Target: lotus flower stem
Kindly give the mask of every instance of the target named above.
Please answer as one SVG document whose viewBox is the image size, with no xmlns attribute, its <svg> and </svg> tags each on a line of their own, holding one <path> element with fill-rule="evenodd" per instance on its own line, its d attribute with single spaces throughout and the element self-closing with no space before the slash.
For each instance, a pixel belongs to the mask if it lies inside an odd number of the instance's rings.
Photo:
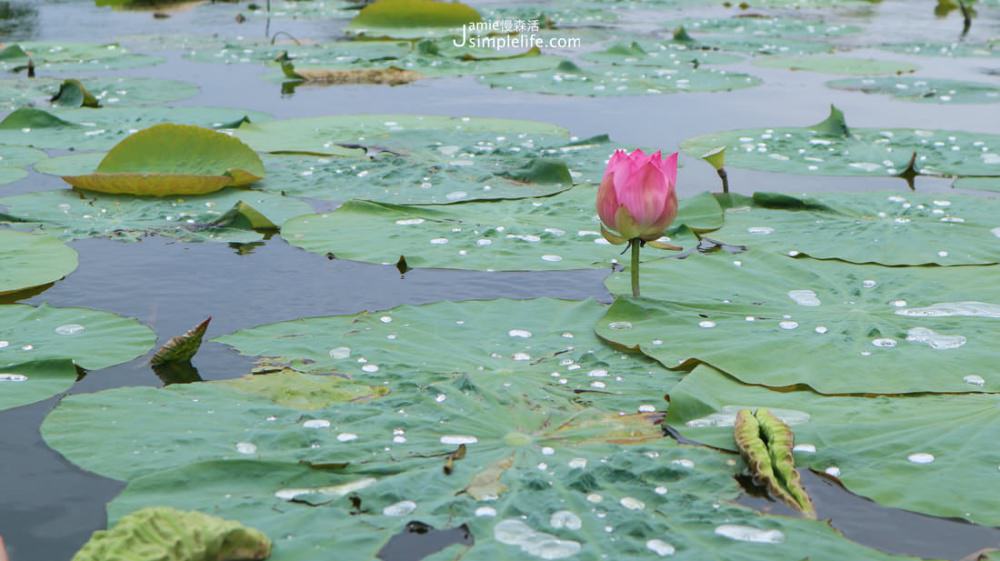
<svg viewBox="0 0 1000 561">
<path fill-rule="evenodd" d="M 640 298 L 639 272 L 640 254 L 641 243 L 639 238 L 630 240 L 631 252 L 631 268 L 630 266 L 631 280 L 632 294 L 634 298 Z"/>
<path fill-rule="evenodd" d="M 729 189 L 728 174 L 724 168 L 720 167 L 717 171 L 718 175 L 722 181 L 723 193 L 727 194 L 729 193 Z"/>
</svg>

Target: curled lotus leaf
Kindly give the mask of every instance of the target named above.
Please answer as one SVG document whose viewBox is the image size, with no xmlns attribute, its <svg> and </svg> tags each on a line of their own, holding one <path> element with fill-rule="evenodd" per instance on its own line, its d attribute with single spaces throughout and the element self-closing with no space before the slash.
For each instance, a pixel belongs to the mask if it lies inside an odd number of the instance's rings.
<svg viewBox="0 0 1000 561">
<path fill-rule="evenodd" d="M 94 173 L 88 175 L 64 176 L 65 180 L 76 188 L 107 193 L 152 196 L 195 195 L 207 194 L 231 186 L 244 186 L 261 179 L 265 174 L 263 163 L 255 152 L 238 139 L 216 131 L 191 125 L 160 124 L 132 134 L 117 145 L 102 159 Z"/>
<path fill-rule="evenodd" d="M 150 361 L 153 366 L 161 366 L 169 363 L 188 362 L 197 354 L 201 346 L 204 335 L 212 318 L 209 317 L 183 334 L 171 338 L 154 354 Z"/>
<path fill-rule="evenodd" d="M 811 518 L 815 518 L 815 511 L 810 498 L 801 484 L 792 453 L 794 438 L 791 430 L 785 423 L 765 409 L 755 410 L 744 409 L 739 411 L 736 417 L 734 429 L 734 439 L 756 482 L 766 487 L 771 495 Z"/>
<path fill-rule="evenodd" d="M 89 91 L 86 88 L 80 80 L 74 79 L 68 79 L 63 81 L 57 92 L 50 100 L 54 105 L 69 107 L 84 107 L 99 108 L 101 105 L 97 98 Z"/>
<path fill-rule="evenodd" d="M 167 507 L 148 507 L 123 516 L 112 528 L 95 532 L 88 542 L 74 556 L 71 561 L 132 561 L 139 558 L 167 561 L 252 561 L 267 559 L 271 553 L 271 541 L 260 531 L 235 522 L 195 511 L 183 511 Z"/>
<path fill-rule="evenodd" d="M 406 38 L 445 34 L 460 34 L 462 26 L 482 21 L 482 16 L 473 8 L 460 2 L 448 2 L 437 0 L 377 0 L 362 8 L 348 25 L 348 30 L 355 34 L 371 37 L 383 37 Z"/>
</svg>

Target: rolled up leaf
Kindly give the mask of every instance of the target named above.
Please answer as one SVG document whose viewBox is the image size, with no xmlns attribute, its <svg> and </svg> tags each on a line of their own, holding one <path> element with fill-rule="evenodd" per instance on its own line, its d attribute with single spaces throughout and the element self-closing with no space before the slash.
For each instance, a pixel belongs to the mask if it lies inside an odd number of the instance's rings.
<svg viewBox="0 0 1000 561">
<path fill-rule="evenodd" d="M 122 518 L 110 529 L 95 532 L 87 543 L 77 552 L 71 561 L 134 561 L 138 559 L 155 559 L 159 561 L 246 561 L 267 559 L 271 552 L 271 542 L 262 532 L 235 522 L 193 511 L 184 511 L 163 507 L 149 507 L 132 513 Z"/>
<path fill-rule="evenodd" d="M 759 410 L 755 412 L 746 409 L 738 411 L 734 432 L 734 439 L 745 461 L 750 469 L 756 483 L 767 488 L 772 497 L 780 500 L 810 518 L 815 518 L 815 510 L 811 500 L 802 486 L 794 464 L 792 449 L 794 442 L 793 434 L 787 425 L 767 410 Z"/>
</svg>

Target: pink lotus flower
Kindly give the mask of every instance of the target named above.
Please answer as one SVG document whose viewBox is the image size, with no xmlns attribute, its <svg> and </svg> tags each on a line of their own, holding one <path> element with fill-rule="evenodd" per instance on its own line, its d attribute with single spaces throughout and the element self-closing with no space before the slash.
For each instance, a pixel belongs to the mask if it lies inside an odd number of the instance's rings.
<svg viewBox="0 0 1000 561">
<path fill-rule="evenodd" d="M 610 159 L 597 195 L 597 210 L 604 227 L 602 231 L 607 240 L 618 245 L 633 240 L 652 241 L 660 237 L 677 215 L 678 205 L 675 188 L 678 156 L 676 152 L 664 159 L 659 151 L 650 155 L 645 154 L 640 148 L 629 154 L 622 150 L 617 150 Z"/>
</svg>

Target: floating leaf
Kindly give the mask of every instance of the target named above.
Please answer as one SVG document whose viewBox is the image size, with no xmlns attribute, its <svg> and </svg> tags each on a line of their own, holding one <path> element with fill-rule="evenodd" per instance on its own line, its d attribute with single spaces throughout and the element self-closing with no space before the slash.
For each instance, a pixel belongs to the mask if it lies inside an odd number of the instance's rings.
<svg viewBox="0 0 1000 561">
<path fill-rule="evenodd" d="M 832 88 L 887 95 L 900 100 L 916 102 L 952 104 L 979 103 L 993 103 L 1000 102 L 1000 88 L 986 83 L 928 78 L 906 77 L 889 77 L 885 78 L 865 78 L 836 80 L 826 83 Z"/>
<path fill-rule="evenodd" d="M 828 55 L 804 55 L 802 56 L 784 56 L 762 57 L 754 60 L 754 65 L 765 68 L 778 68 L 796 71 L 806 71 L 830 74 L 853 75 L 865 75 L 898 74 L 915 72 L 919 66 L 901 61 L 892 61 L 877 59 L 867 59 L 844 56 Z"/>
<path fill-rule="evenodd" d="M 100 237 L 134 241 L 148 235 L 157 235 L 184 240 L 246 243 L 260 240 L 263 236 L 251 229 L 272 229 L 290 218 L 311 212 L 313 208 L 304 201 L 269 193 L 229 188 L 209 195 L 170 199 L 159 197 L 138 197 L 126 195 L 84 194 L 69 189 L 31 193 L 0 199 L 0 220 L 38 224 L 39 229 L 64 239 Z"/>
<path fill-rule="evenodd" d="M 0 411 L 37 402 L 66 391 L 71 387 L 77 378 L 78 372 L 72 361 L 68 360 L 49 359 L 16 364 L 0 365 Z"/>
<path fill-rule="evenodd" d="M 581 185 L 552 197 L 498 202 L 469 203 L 453 207 L 428 207 L 395 205 L 362 201 L 349 201 L 333 212 L 300 216 L 282 225 L 283 237 L 291 244 L 314 253 L 331 254 L 336 258 L 387 264 L 396 262 L 402 254 L 411 267 L 487 270 L 557 270 L 610 267 L 621 251 L 611 246 L 600 234 L 600 224 L 594 205 L 596 189 L 589 185 Z M 666 241 L 689 248 L 697 244 L 690 231 L 683 227 L 687 219 L 681 214 Z M 704 220 L 704 207 L 699 204 L 697 221 Z"/>
<path fill-rule="evenodd" d="M 811 518 L 815 518 L 815 511 L 810 498 L 801 484 L 792 453 L 794 438 L 790 428 L 782 420 L 766 409 L 751 410 L 742 408 L 737 414 L 734 425 L 734 439 L 756 482 L 766 487 L 770 494 Z"/>
<path fill-rule="evenodd" d="M 102 159 L 95 172 L 89 175 L 63 176 L 64 180 L 77 188 L 107 193 L 153 196 L 196 195 L 207 194 L 229 186 L 243 186 L 254 182 L 265 176 L 264 166 L 258 155 L 239 140 L 222 133 L 190 125 L 160 124 L 131 135 L 117 145 Z"/>
<path fill-rule="evenodd" d="M 734 450 L 731 430 L 738 410 L 749 407 L 766 408 L 796 431 L 795 460 L 800 464 L 834 473 L 849 490 L 888 506 L 940 517 L 965 519 L 984 526 L 997 526 L 1000 522 L 992 499 L 1000 489 L 992 476 L 997 468 L 990 437 L 1000 428 L 1000 412 L 996 394 L 918 395 L 903 397 L 823 396 L 804 390 L 777 392 L 753 385 L 742 384 L 712 368 L 700 365 L 672 390 L 668 422 L 684 436 L 713 446 Z M 968 367 L 958 361 L 947 372 L 971 390 L 977 390 L 980 379 L 993 377 L 991 370 Z M 865 372 L 881 376 L 879 368 L 870 366 Z"/>
<path fill-rule="evenodd" d="M 954 188 L 977 190 L 984 191 L 1000 191 L 1000 177 L 964 177 L 956 179 L 953 183 Z"/>
<path fill-rule="evenodd" d="M 875 263 L 892 266 L 913 265 L 979 265 L 1000 263 L 997 247 L 1000 240 L 995 231 L 1000 225 L 1000 201 L 952 194 L 931 195 L 873 192 L 793 196 L 774 193 L 757 193 L 740 201 L 726 213 L 726 225 L 712 235 L 729 243 L 820 259 L 839 259 L 855 263 Z"/>
<path fill-rule="evenodd" d="M 45 153 L 41 151 L 30 148 L 18 146 L 6 146 L 0 145 L 0 185 L 13 182 L 21 179 L 27 176 L 27 172 L 24 168 L 33 163 L 46 159 Z"/>
<path fill-rule="evenodd" d="M 436 0 L 378 0 L 363 7 L 351 21 L 347 28 L 353 33 L 371 37 L 420 37 L 435 31 L 443 31 L 449 34 L 461 34 L 461 28 L 466 25 L 482 21 L 481 15 L 473 8 L 460 2 L 447 2 Z"/>
<path fill-rule="evenodd" d="M 99 104 L 107 107 L 158 104 L 191 97 L 198 92 L 198 87 L 185 82 L 152 78 L 134 77 L 89 77 L 81 81 Z M 26 105 L 35 104 L 42 106 L 49 103 L 54 94 L 58 96 L 64 80 L 41 77 L 28 80 L 24 79 L 0 79 L 0 106 L 12 110 Z M 78 95 L 74 94 L 70 106 L 80 107 Z M 67 97 L 51 101 L 56 106 L 63 106 Z M 70 92 L 76 90 L 76 85 L 68 87 Z M 81 82 L 78 80 L 66 80 L 66 82 Z"/>
<path fill-rule="evenodd" d="M 150 362 L 154 367 L 176 362 L 189 362 L 197 353 L 201 346 L 203 337 L 212 318 L 208 318 L 183 334 L 170 338 L 153 356 Z"/>
<path fill-rule="evenodd" d="M 68 72 L 121 69 L 155 65 L 164 60 L 158 57 L 132 53 L 116 43 L 100 44 L 87 43 L 45 42 L 28 41 L 7 46 L 0 54 L 0 70 L 13 71 L 26 65 L 30 57 L 39 73 L 43 75 L 50 75 Z"/>
<path fill-rule="evenodd" d="M 691 18 L 666 22 L 663 26 L 671 30 L 681 26 L 689 31 L 708 34 L 721 34 L 727 36 L 760 36 L 768 38 L 800 37 L 807 38 L 838 36 L 858 33 L 862 31 L 861 27 L 805 17 L 778 17 L 761 16 L 757 17 Z"/>
<path fill-rule="evenodd" d="M 497 74 L 482 76 L 479 80 L 495 88 L 558 95 L 601 96 L 622 96 L 707 91 L 729 91 L 758 85 L 761 80 L 750 75 L 711 68 L 694 68 L 691 64 L 662 69 L 639 66 L 628 66 L 600 63 L 582 66 L 567 60 L 561 63 L 552 71 L 524 72 Z"/>
<path fill-rule="evenodd" d="M 0 230 L 0 295 L 9 294 L 55 282 L 74 271 L 78 264 L 77 253 L 57 239 L 47 236 L 4 230 Z"/>
<path fill-rule="evenodd" d="M 1000 175 L 1000 135 L 959 131 L 916 129 L 878 129 L 851 127 L 848 135 L 835 137 L 817 127 L 782 127 L 728 131 L 703 135 L 685 140 L 682 144 L 683 151 L 697 157 L 713 148 L 726 145 L 728 167 L 742 167 L 764 171 L 818 175 L 896 176 L 906 168 L 915 151 L 917 155 L 916 167 L 921 174 L 953 176 L 971 175 L 992 176 Z"/>
<path fill-rule="evenodd" d="M 318 410 L 335 403 L 368 400 L 386 395 L 388 389 L 383 386 L 370 386 L 343 376 L 333 375 L 314 375 L 306 374 L 290 369 L 280 369 L 279 371 L 262 374 L 254 374 L 233 380 L 224 380 L 217 383 L 240 392 L 266 398 L 281 406 L 304 411 Z"/>
<path fill-rule="evenodd" d="M 74 556 L 72 561 L 123 561 L 135 559 L 138 554 L 165 561 L 239 561 L 262 560 L 268 558 L 271 552 L 271 542 L 262 532 L 239 523 L 194 511 L 185 511 L 164 507 L 149 507 L 134 512 L 118 520 L 111 529 L 95 532 L 88 542 Z"/>
<path fill-rule="evenodd" d="M 514 136 L 521 134 L 553 135 L 567 137 L 566 130 L 553 124 L 531 121 L 483 118 L 401 115 L 347 115 L 283 120 L 243 125 L 235 131 L 235 135 L 256 150 L 264 152 L 309 154 L 324 156 L 357 156 L 365 151 L 365 147 L 377 147 L 385 144 L 402 133 L 407 133 L 412 142 L 419 135 L 443 136 L 452 133 L 470 134 L 485 133 Z"/>
<path fill-rule="evenodd" d="M 10 305 L 0 306 L 0 366 L 37 361 L 67 359 L 88 370 L 97 370 L 129 361 L 151 349 L 156 337 L 150 329 L 136 320 L 105 312 L 81 308 L 57 308 L 44 305 L 37 307 L 26 305 Z"/>
<path fill-rule="evenodd" d="M 653 66 L 666 68 L 684 66 L 689 67 L 693 64 L 729 64 L 744 60 L 741 56 L 732 54 L 694 48 L 686 49 L 670 43 L 648 44 L 642 44 L 634 41 L 630 43 L 619 43 L 613 44 L 606 49 L 585 54 L 583 58 L 592 61 L 634 66 Z"/>
<path fill-rule="evenodd" d="M 1000 56 L 1000 43 L 995 41 L 980 43 L 963 41 L 949 42 L 921 41 L 913 41 L 909 42 L 888 43 L 878 46 L 882 49 L 910 55 L 941 57 L 993 57 Z"/>
<path fill-rule="evenodd" d="M 107 150 L 138 130 L 162 123 L 189 124 L 212 128 L 247 117 L 256 122 L 267 121 L 267 116 L 261 113 L 242 110 L 198 107 L 113 107 L 107 106 L 98 111 L 88 108 L 54 108 L 49 112 L 33 109 L 21 109 L 10 114 L 0 124 L 0 144 L 30 146 L 47 149 L 83 150 Z"/>
<path fill-rule="evenodd" d="M 992 366 L 992 342 L 1000 332 L 1000 288 L 981 281 L 984 275 L 991 275 L 998 267 L 898 268 L 792 258 L 756 250 L 734 256 L 725 254 L 699 255 L 683 260 L 661 260 L 643 264 L 643 300 L 618 299 L 597 326 L 597 335 L 622 347 L 639 350 L 670 368 L 705 362 L 747 383 L 779 388 L 807 386 L 825 394 L 890 394 L 940 392 L 997 391 L 1000 380 L 987 379 L 982 387 L 972 387 L 954 373 L 956 363 L 972 372 L 987 372 Z M 607 282 L 615 294 L 628 294 L 628 274 L 616 274 Z M 705 287 L 705 279 L 713 279 L 710 289 Z"/>
</svg>

